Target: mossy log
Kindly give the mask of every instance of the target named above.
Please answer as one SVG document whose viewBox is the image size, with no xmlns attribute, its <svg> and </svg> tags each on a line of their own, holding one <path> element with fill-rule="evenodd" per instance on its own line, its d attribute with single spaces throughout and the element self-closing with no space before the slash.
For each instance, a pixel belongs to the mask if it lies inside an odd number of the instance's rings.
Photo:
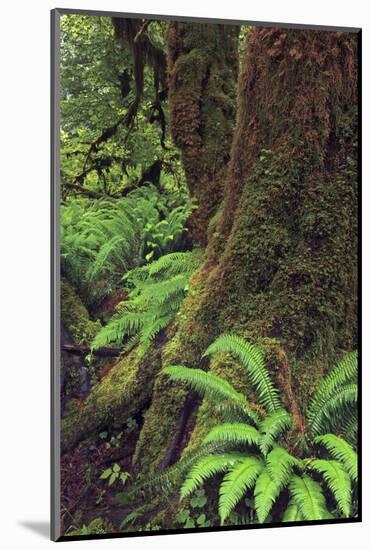
<svg viewBox="0 0 371 550">
<path fill-rule="evenodd" d="M 75 446 L 81 440 L 97 432 L 100 428 L 107 427 L 121 419 L 123 423 L 128 417 L 136 415 L 146 405 L 149 400 L 155 376 L 160 367 L 160 350 L 154 349 L 142 360 L 134 350 L 123 358 L 119 357 L 106 375 L 91 390 L 85 399 L 74 407 L 71 402 L 61 427 L 61 438 L 62 452 L 69 450 Z M 92 321 L 85 306 L 73 288 L 66 279 L 61 280 L 61 309 L 63 325 L 75 343 L 84 344 L 89 344 L 100 329 L 101 325 L 99 321 Z M 81 368 L 78 357 L 74 358 L 63 350 L 64 363 Z M 79 387 L 76 392 L 79 396 Z M 86 396 L 80 395 L 81 399 Z"/>
<path fill-rule="evenodd" d="M 190 367 L 208 366 L 201 361 L 202 352 L 215 337 L 226 331 L 232 331 L 257 344 L 265 351 L 267 365 L 280 388 L 287 408 L 299 415 L 305 411 L 312 392 L 331 364 L 344 352 L 357 346 L 357 36 L 351 33 L 322 32 L 268 28 L 253 28 L 249 33 L 239 83 L 237 119 L 225 189 L 225 199 L 208 227 L 209 240 L 203 264 L 191 281 L 189 295 L 183 306 L 175 335 L 164 350 L 164 364 L 183 364 Z M 157 379 L 136 452 L 144 471 L 154 471 L 159 467 L 176 433 L 179 418 L 186 399 L 186 392 L 161 375 Z M 211 414 L 202 405 L 190 444 L 194 446 L 206 429 Z M 236 385 L 240 382 L 238 371 L 227 373 L 227 378 Z M 185 161 L 190 171 L 199 164 L 189 157 Z M 156 440 L 150 437 L 156 431 Z"/>
</svg>

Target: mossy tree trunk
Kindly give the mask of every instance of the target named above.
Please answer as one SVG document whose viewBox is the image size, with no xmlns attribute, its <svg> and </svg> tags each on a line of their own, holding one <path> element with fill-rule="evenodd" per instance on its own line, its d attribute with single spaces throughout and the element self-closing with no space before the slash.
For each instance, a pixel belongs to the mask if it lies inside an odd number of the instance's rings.
<svg viewBox="0 0 371 550">
<path fill-rule="evenodd" d="M 182 151 L 184 167 L 190 192 L 197 199 L 198 207 L 191 219 L 190 226 L 191 237 L 196 241 L 205 246 L 208 222 L 222 199 L 223 189 L 233 132 L 233 126 L 235 118 L 236 88 L 238 69 L 238 39 L 239 27 L 223 25 L 173 22 L 169 24 L 167 36 L 170 127 L 173 141 Z"/>
<path fill-rule="evenodd" d="M 203 264 L 191 281 L 189 296 L 184 304 L 172 337 L 162 353 L 162 364 L 183 364 L 189 367 L 208 366 L 201 361 L 202 352 L 215 337 L 226 331 L 232 331 L 259 345 L 266 353 L 266 362 L 282 392 L 287 406 L 300 422 L 313 389 L 331 364 L 345 351 L 356 348 L 357 330 L 357 159 L 357 35 L 349 33 L 302 31 L 255 27 L 249 34 L 239 81 L 237 118 L 223 202 L 209 225 L 209 239 Z M 143 471 L 154 471 L 163 465 L 179 428 L 179 420 L 186 398 L 186 391 L 159 374 L 137 448 L 136 458 Z M 247 385 L 242 373 L 213 359 L 211 367 L 237 385 Z M 210 412 L 202 405 L 191 441 L 194 446 L 209 425 Z M 190 158 L 185 152 L 185 164 L 188 174 Z M 172 92 L 170 102 L 176 99 Z"/>
</svg>

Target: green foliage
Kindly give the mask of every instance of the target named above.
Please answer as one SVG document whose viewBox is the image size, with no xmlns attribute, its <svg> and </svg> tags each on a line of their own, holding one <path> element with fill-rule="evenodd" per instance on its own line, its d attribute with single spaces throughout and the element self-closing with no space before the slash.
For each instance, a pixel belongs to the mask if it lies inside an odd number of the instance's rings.
<svg viewBox="0 0 371 550">
<path fill-rule="evenodd" d="M 341 462 L 353 481 L 357 481 L 358 477 L 358 459 L 357 454 L 351 446 L 350 444 L 340 437 L 333 434 L 326 434 L 315 438 L 315 443 L 323 445 L 334 459 Z"/>
<path fill-rule="evenodd" d="M 282 522 L 294 522 L 303 520 L 303 517 L 297 504 L 291 500 L 288 505 L 282 517 Z"/>
<path fill-rule="evenodd" d="M 300 469 L 302 468 L 302 464 L 300 460 L 293 456 L 283 447 L 277 446 L 266 456 L 266 469 L 273 481 L 277 482 L 280 488 L 284 487 L 288 482 L 293 472 L 294 466 Z"/>
<path fill-rule="evenodd" d="M 357 400 L 357 367 L 358 361 L 357 352 L 353 352 L 345 355 L 324 379 L 316 391 L 307 415 L 308 421 L 308 425 L 316 436 L 328 430 L 336 431 L 344 422 L 350 412 L 355 413 Z"/>
<path fill-rule="evenodd" d="M 297 507 L 304 520 L 315 520 L 328 519 L 332 517 L 331 513 L 327 510 L 325 497 L 320 484 L 309 476 L 305 474 L 301 477 L 297 476 L 293 476 L 289 487 L 293 502 Z"/>
<path fill-rule="evenodd" d="M 283 433 L 291 428 L 292 424 L 292 419 L 290 415 L 284 409 L 280 409 L 265 417 L 261 422 L 259 428 L 262 435 L 260 443 L 260 448 L 262 453 L 266 455 L 269 450 L 274 444 L 275 441 L 281 433 Z"/>
<path fill-rule="evenodd" d="M 132 270 L 125 275 L 126 281 L 133 287 L 129 294 L 128 301 L 122 303 L 119 311 L 97 335 L 92 343 L 92 350 L 111 344 L 120 344 L 125 337 L 127 340 L 124 347 L 126 351 L 139 344 L 140 353 L 144 354 L 157 334 L 170 323 L 178 312 L 182 301 L 188 288 L 188 282 L 199 261 L 198 253 L 187 252 L 170 254 L 165 263 L 166 267 L 163 267 L 163 258 L 137 269 Z M 160 270 L 156 266 L 159 262 L 162 266 Z"/>
<path fill-rule="evenodd" d="M 255 506 L 257 517 L 260 523 L 264 523 L 268 516 L 274 503 L 278 497 L 282 487 L 282 485 L 280 481 L 272 479 L 267 469 L 264 469 L 256 481 L 254 492 L 255 502 Z"/>
<path fill-rule="evenodd" d="M 153 185 L 132 192 L 126 197 L 119 199 L 106 199 L 92 200 L 84 199 L 68 201 L 61 208 L 61 249 L 62 271 L 88 301 L 94 301 L 110 293 L 121 285 L 122 276 L 130 270 L 165 254 L 178 250 L 182 245 L 182 238 L 186 231 L 185 223 L 193 207 L 191 201 L 186 201 L 181 205 L 174 207 L 167 195 L 161 195 Z"/>
<path fill-rule="evenodd" d="M 252 418 L 246 415 L 245 422 L 225 422 L 213 427 L 204 439 L 199 449 L 199 454 L 188 466 L 188 472 L 180 490 L 181 499 L 187 497 L 214 476 L 223 475 L 219 493 L 219 514 L 222 525 L 245 496 L 254 496 L 249 505 L 254 511 L 259 522 L 271 521 L 271 516 L 278 513 L 279 507 L 275 507 L 284 491 L 292 496 L 290 502 L 280 513 L 280 520 L 287 521 L 327 519 L 331 517 L 350 517 L 353 487 L 357 480 L 357 454 L 346 440 L 331 433 L 315 437 L 314 443 L 326 448 L 332 459 L 318 457 L 318 447 L 308 448 L 302 457 L 292 455 L 286 447 L 286 433 L 293 428 L 293 420 L 288 412 L 281 407 L 278 394 L 265 367 L 263 355 L 255 348 L 242 339 L 228 334 L 219 338 L 208 348 L 204 356 L 219 352 L 234 352 L 246 368 L 264 408 Z M 165 368 L 164 372 L 173 379 L 187 384 L 207 399 L 219 405 L 219 411 L 235 411 L 238 418 L 247 399 L 222 378 L 198 369 L 175 366 Z M 354 358 L 350 355 L 343 359 L 325 379 L 314 396 L 311 411 L 316 411 L 319 403 L 323 409 L 343 414 L 348 405 L 348 400 L 339 400 L 336 409 L 327 408 L 333 397 L 339 395 L 339 388 L 356 377 Z M 187 456 L 171 469 L 187 472 Z M 330 511 L 331 499 L 325 495 L 329 490 L 336 502 L 336 509 Z M 305 436 L 309 444 L 313 423 L 309 422 Z M 209 444 L 222 445 L 211 453 L 206 450 Z M 230 403 L 235 404 L 235 409 L 230 407 Z M 222 404 L 229 404 L 223 410 Z"/>
<path fill-rule="evenodd" d="M 200 394 L 205 396 L 209 401 L 221 404 L 222 403 L 229 407 L 233 404 L 234 408 L 245 414 L 255 422 L 258 422 L 258 416 L 250 407 L 245 397 L 234 389 L 227 381 L 218 376 L 200 369 L 191 369 L 181 366 L 171 366 L 163 369 L 164 373 L 169 375 L 172 379 L 186 383 Z"/>
<path fill-rule="evenodd" d="M 161 172 L 158 177 L 161 188 L 179 194 L 185 191 L 185 179 L 179 151 L 173 144 L 168 131 L 168 99 L 163 96 L 159 105 L 156 97 L 153 68 L 146 65 L 143 72 L 143 92 L 135 119 L 135 131 L 125 124 L 125 118 L 134 102 L 136 94 L 135 71 L 132 52 L 114 37 L 113 27 L 109 17 L 71 15 L 61 17 L 61 173 L 63 197 L 77 193 L 72 186 L 76 183 L 84 190 L 104 194 L 118 195 L 121 191 L 133 188 L 155 161 L 161 163 Z M 152 21 L 147 31 L 150 42 L 163 49 L 166 24 L 162 22 Z M 96 148 L 90 146 L 111 127 L 116 131 L 108 132 L 109 138 L 101 141 Z"/>
<path fill-rule="evenodd" d="M 123 472 L 118 464 L 114 464 L 113 466 L 103 471 L 99 479 L 105 480 L 108 479 L 108 485 L 111 486 L 115 481 L 120 480 L 124 486 L 130 475 L 128 472 Z"/>
<path fill-rule="evenodd" d="M 236 444 L 240 443 L 248 445 L 252 445 L 259 446 L 261 436 L 257 429 L 246 424 L 238 423 L 232 424 L 228 423 L 215 426 L 204 439 L 204 443 L 217 442 L 228 442 Z"/>
<path fill-rule="evenodd" d="M 258 457 L 250 456 L 246 456 L 242 459 L 240 459 L 238 463 L 230 468 L 228 472 L 224 477 L 220 487 L 219 508 L 220 519 L 222 524 L 245 494 L 247 490 L 252 488 L 264 465 Z"/>
<path fill-rule="evenodd" d="M 205 527 L 209 527 L 212 525 L 211 521 L 207 519 L 206 514 L 201 510 L 205 508 L 207 501 L 207 497 L 203 488 L 195 491 L 193 498 L 189 501 L 189 507 L 181 507 L 176 516 L 176 521 L 180 524 L 185 528 Z"/>
<path fill-rule="evenodd" d="M 264 364 L 264 357 L 262 352 L 239 336 L 231 334 L 225 334 L 216 339 L 207 349 L 204 354 L 204 357 L 214 353 L 225 352 L 233 353 L 240 359 L 241 363 L 246 369 L 259 397 L 261 404 L 266 408 L 268 412 L 272 412 L 281 408 L 281 406 L 277 391 L 274 387 Z"/>
<path fill-rule="evenodd" d="M 349 475 L 342 465 L 337 460 L 325 460 L 317 459 L 310 463 L 310 468 L 320 473 L 323 477 L 335 498 L 339 508 L 345 517 L 349 517 L 351 509 L 351 480 Z"/>
</svg>

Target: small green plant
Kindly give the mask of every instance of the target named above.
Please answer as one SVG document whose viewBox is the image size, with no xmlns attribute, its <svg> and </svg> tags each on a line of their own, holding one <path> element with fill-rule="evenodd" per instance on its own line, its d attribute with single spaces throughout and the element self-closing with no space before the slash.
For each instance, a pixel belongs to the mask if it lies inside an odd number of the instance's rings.
<svg viewBox="0 0 371 550">
<path fill-rule="evenodd" d="M 111 467 L 104 470 L 99 479 L 105 480 L 108 479 L 108 485 L 110 486 L 118 480 L 122 480 L 121 481 L 124 486 L 126 482 L 130 476 L 130 474 L 129 473 L 125 471 L 123 472 L 118 464 L 116 463 Z"/>
<path fill-rule="evenodd" d="M 120 447 L 122 443 L 122 440 L 123 432 L 120 432 L 115 435 L 112 435 L 109 440 L 105 444 L 107 449 L 111 448 L 112 447 Z M 107 431 L 103 431 L 99 433 L 99 438 L 103 440 L 107 440 L 108 436 L 108 432 Z"/>
<path fill-rule="evenodd" d="M 129 417 L 126 422 L 126 430 L 127 432 L 131 432 L 135 430 L 138 426 L 137 421 L 133 418 Z"/>
<path fill-rule="evenodd" d="M 104 489 L 99 491 L 99 494 L 95 501 L 96 505 L 98 505 L 102 503 L 105 495 L 106 495 L 106 490 Z"/>
<path fill-rule="evenodd" d="M 279 521 L 316 520 L 333 517 L 349 517 L 357 511 L 357 454 L 348 441 L 352 439 L 356 420 L 356 405 L 357 353 L 346 354 L 318 387 L 308 411 L 304 434 L 301 430 L 295 432 L 293 418 L 283 407 L 278 393 L 264 364 L 264 356 L 257 348 L 236 335 L 222 335 L 205 352 L 204 357 L 221 352 L 232 353 L 238 357 L 248 374 L 259 401 L 258 408 L 253 408 L 244 395 L 236 391 L 233 386 L 219 376 L 201 370 L 177 366 L 167 367 L 162 371 L 174 380 L 185 383 L 218 407 L 228 420 L 211 429 L 196 452 L 186 457 L 160 476 L 160 482 L 172 485 L 173 481 L 185 476 L 180 492 L 181 502 L 193 495 L 209 479 L 217 475 L 224 475 L 219 490 L 219 514 L 223 525 L 238 504 L 247 497 L 247 521 L 270 522 L 273 515 Z M 148 484 L 157 483 L 155 476 Z M 291 441 L 296 432 L 297 441 Z"/>
<path fill-rule="evenodd" d="M 137 511 L 132 511 L 134 512 L 131 512 L 125 516 L 120 525 L 120 529 L 121 529 L 126 526 L 129 526 L 135 523 L 137 519 L 139 519 L 142 515 L 142 513 Z"/>
<path fill-rule="evenodd" d="M 204 489 L 199 489 L 195 491 L 193 496 L 189 502 L 189 507 L 182 507 L 178 512 L 176 516 L 176 521 L 180 524 L 185 528 L 204 527 L 209 527 L 212 525 L 212 521 L 207 520 L 206 515 L 202 510 L 207 504 L 207 498 Z"/>
<path fill-rule="evenodd" d="M 128 351 L 138 344 L 140 354 L 144 355 L 155 336 L 172 321 L 178 312 L 187 291 L 189 279 L 199 263 L 199 255 L 195 252 L 186 252 L 182 253 L 174 253 L 163 256 L 158 260 L 140 268 L 134 269 L 125 275 L 125 279 L 131 288 L 128 301 L 122 302 L 119 307 L 119 311 L 97 335 L 92 344 L 92 350 L 112 344 L 119 345 L 125 340 L 124 351 Z"/>
</svg>

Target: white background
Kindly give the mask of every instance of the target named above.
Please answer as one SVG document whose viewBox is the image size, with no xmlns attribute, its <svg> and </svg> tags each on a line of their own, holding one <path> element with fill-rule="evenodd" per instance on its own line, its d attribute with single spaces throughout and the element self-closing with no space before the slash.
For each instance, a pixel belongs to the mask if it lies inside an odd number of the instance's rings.
<svg viewBox="0 0 371 550">
<path fill-rule="evenodd" d="M 367 336 L 370 320 L 370 262 L 369 253 L 371 207 L 369 186 L 370 166 L 370 23 L 366 1 L 320 0 L 301 2 L 297 0 L 245 1 L 230 0 L 218 3 L 209 0 L 163 1 L 72 0 L 56 4 L 48 0 L 23 0 L 16 2 L 5 0 L 1 7 L 0 50 L 1 59 L 0 70 L 0 159 L 1 286 L 0 403 L 1 408 L 0 453 L 0 545 L 7 550 L 14 548 L 36 549 L 54 544 L 48 540 L 49 500 L 49 81 L 49 9 L 56 7 L 94 9 L 283 22 L 363 27 L 364 33 L 364 136 L 363 140 L 364 162 L 363 191 L 364 227 L 364 357 L 363 361 L 364 395 L 364 432 L 363 473 L 364 489 L 364 524 L 273 529 L 227 533 L 196 534 L 128 539 L 70 542 L 68 548 L 101 547 L 157 550 L 162 549 L 212 546 L 218 548 L 235 545 L 252 548 L 323 549 L 334 547 L 338 550 L 370 547 L 370 428 L 370 340 Z"/>
</svg>

